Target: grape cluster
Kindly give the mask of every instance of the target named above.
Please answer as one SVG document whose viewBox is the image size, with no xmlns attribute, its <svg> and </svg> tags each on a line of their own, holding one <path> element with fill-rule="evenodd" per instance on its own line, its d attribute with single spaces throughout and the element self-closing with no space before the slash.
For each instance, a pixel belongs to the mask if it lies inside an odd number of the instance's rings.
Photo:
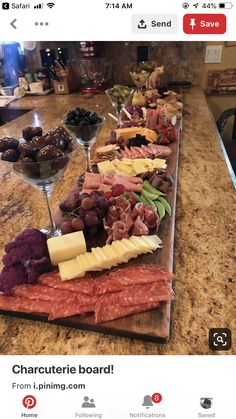
<svg viewBox="0 0 236 419">
<path fill-rule="evenodd" d="M 97 235 L 103 228 L 103 219 L 106 215 L 108 210 L 109 203 L 108 199 L 99 192 L 95 191 L 88 194 L 87 193 L 81 194 L 75 193 L 70 194 L 68 198 L 60 203 L 59 207 L 62 212 L 64 216 L 65 220 L 60 227 L 63 234 L 67 234 L 76 231 L 84 231 L 84 233 L 93 236 Z"/>
<path fill-rule="evenodd" d="M 79 126 L 88 125 L 92 125 L 97 124 L 102 122 L 102 118 L 95 112 L 91 112 L 86 110 L 82 108 L 76 108 L 68 112 L 65 122 L 65 124 L 70 125 Z"/>
</svg>

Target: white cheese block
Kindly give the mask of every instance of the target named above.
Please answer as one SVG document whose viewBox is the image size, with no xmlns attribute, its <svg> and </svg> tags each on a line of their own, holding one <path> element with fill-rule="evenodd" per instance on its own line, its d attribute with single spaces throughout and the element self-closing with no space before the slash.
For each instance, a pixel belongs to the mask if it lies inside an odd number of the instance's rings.
<svg viewBox="0 0 236 419">
<path fill-rule="evenodd" d="M 86 244 L 83 233 L 84 232 L 80 231 L 64 235 L 50 238 L 47 240 L 47 244 L 51 262 L 55 266 L 59 264 L 59 263 L 73 258 L 82 253 L 86 253 Z"/>
<path fill-rule="evenodd" d="M 78 263 L 76 258 L 70 260 L 59 263 L 58 268 L 59 266 L 59 271 L 62 281 L 70 280 L 73 279 L 77 278 L 81 276 L 84 276 L 85 272 L 80 266 Z"/>
<path fill-rule="evenodd" d="M 136 245 L 129 240 L 131 239 L 123 239 L 120 241 L 120 245 L 125 249 L 127 256 L 127 257 L 131 258 L 136 257 L 140 254 L 140 250 Z"/>
</svg>

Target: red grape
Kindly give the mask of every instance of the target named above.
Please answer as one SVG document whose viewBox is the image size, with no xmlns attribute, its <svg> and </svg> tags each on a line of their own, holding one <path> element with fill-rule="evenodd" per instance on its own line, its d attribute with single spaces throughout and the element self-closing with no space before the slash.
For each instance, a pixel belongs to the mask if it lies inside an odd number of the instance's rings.
<svg viewBox="0 0 236 419">
<path fill-rule="evenodd" d="M 83 230 L 85 226 L 84 222 L 82 218 L 77 217 L 73 219 L 72 222 L 72 226 L 75 231 L 81 231 Z"/>
<path fill-rule="evenodd" d="M 100 222 L 101 221 L 102 221 L 106 214 L 106 210 L 103 208 L 97 208 L 96 211 Z"/>
<path fill-rule="evenodd" d="M 90 227 L 94 227 L 94 226 L 98 225 L 99 221 L 98 220 L 97 214 L 92 211 L 88 212 L 87 212 L 85 216 L 85 222 L 86 226 Z"/>
<path fill-rule="evenodd" d="M 73 225 L 72 227 L 72 222 L 71 220 L 69 221 L 65 221 L 61 224 L 60 228 L 63 235 L 66 234 L 68 234 L 74 232 Z"/>
<path fill-rule="evenodd" d="M 88 234 L 91 236 L 96 236 L 98 233 L 98 227 L 96 226 L 88 229 Z"/>
<path fill-rule="evenodd" d="M 100 196 L 97 200 L 97 204 L 98 208 L 105 209 L 109 208 L 108 207 L 108 202 L 107 198 L 101 196 L 101 198 Z"/>
<path fill-rule="evenodd" d="M 96 201 L 93 198 L 87 197 L 83 199 L 81 203 L 81 207 L 85 210 L 87 211 L 91 209 L 96 205 Z"/>
<path fill-rule="evenodd" d="M 85 208 L 84 210 L 81 206 L 76 212 L 76 214 L 77 214 L 82 218 L 84 218 L 86 213 Z"/>
</svg>

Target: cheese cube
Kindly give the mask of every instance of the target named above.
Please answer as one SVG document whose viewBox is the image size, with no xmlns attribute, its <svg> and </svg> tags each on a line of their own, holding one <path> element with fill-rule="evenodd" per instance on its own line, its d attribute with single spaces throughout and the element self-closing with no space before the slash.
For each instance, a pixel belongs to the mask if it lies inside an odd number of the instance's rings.
<svg viewBox="0 0 236 419">
<path fill-rule="evenodd" d="M 84 232 L 80 231 L 64 235 L 50 238 L 47 240 L 47 244 L 51 262 L 55 266 L 61 262 L 72 259 L 78 255 L 86 252 L 86 244 L 83 233 Z"/>
<path fill-rule="evenodd" d="M 70 260 L 59 263 L 58 268 L 59 266 L 59 271 L 62 281 L 64 281 L 74 279 L 79 277 L 84 276 L 85 272 L 79 265 L 76 258 Z"/>
</svg>

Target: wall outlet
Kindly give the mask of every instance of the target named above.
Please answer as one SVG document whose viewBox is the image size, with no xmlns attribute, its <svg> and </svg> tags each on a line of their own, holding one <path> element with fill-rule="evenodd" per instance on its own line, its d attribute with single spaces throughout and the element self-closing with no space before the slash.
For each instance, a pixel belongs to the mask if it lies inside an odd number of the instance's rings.
<svg viewBox="0 0 236 419">
<path fill-rule="evenodd" d="M 207 46 L 206 49 L 205 59 L 205 63 L 221 63 L 222 51 L 223 46 Z"/>
</svg>

